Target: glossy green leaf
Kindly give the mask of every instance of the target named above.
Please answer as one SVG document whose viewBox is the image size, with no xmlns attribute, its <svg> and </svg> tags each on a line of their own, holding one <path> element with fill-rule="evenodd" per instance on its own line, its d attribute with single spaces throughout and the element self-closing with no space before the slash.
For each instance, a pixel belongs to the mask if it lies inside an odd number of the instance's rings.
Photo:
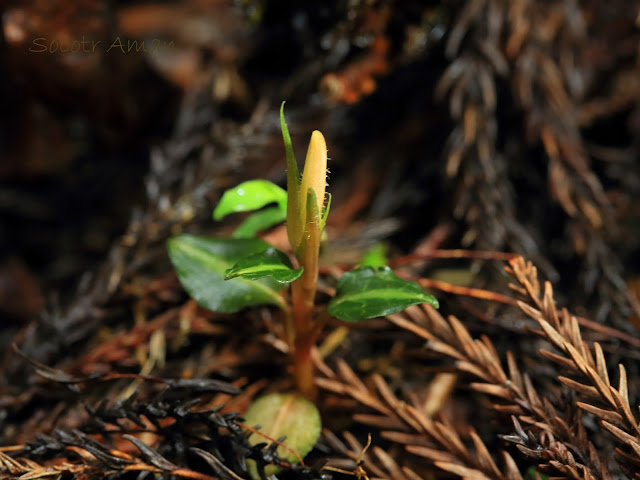
<svg viewBox="0 0 640 480">
<path fill-rule="evenodd" d="M 381 243 L 377 243 L 370 248 L 365 254 L 360 262 L 360 266 L 365 267 L 363 266 L 379 267 L 387 265 L 388 261 L 386 254 L 386 249 L 385 245 Z"/>
<path fill-rule="evenodd" d="M 287 196 L 287 192 L 273 183 L 265 180 L 251 180 L 242 183 L 224 193 L 213 213 L 214 220 L 220 220 L 230 213 L 245 212 L 257 210 L 271 203 L 277 203 L 279 208 L 286 213 Z"/>
<path fill-rule="evenodd" d="M 276 394 L 268 394 L 254 402 L 244 416 L 246 425 L 250 427 L 260 426 L 259 432 L 274 440 L 285 437 L 283 444 L 298 453 L 300 457 L 304 457 L 310 452 L 320 436 L 321 428 L 321 422 L 320 415 L 316 407 L 308 400 L 297 394 Z M 279 457 L 294 464 L 298 464 L 298 458 L 293 452 L 281 446 L 276 449 Z M 269 440 L 255 433 L 249 437 L 249 444 L 254 445 L 262 443 L 271 444 Z M 251 476 L 255 480 L 260 479 L 254 461 L 249 461 L 249 468 Z M 280 470 L 275 466 L 266 466 L 265 471 L 267 477 L 276 473 Z"/>
<path fill-rule="evenodd" d="M 256 280 L 267 277 L 271 277 L 279 283 L 290 283 L 298 278 L 302 275 L 303 268 L 294 269 L 288 256 L 283 252 L 272 247 L 262 252 L 256 253 L 240 260 L 231 268 L 225 271 L 225 280 L 241 277 L 251 280 Z"/>
<path fill-rule="evenodd" d="M 297 163 L 293 150 L 291 138 L 288 129 L 284 115 L 284 106 L 286 102 L 284 100 L 281 105 L 280 114 L 281 129 L 282 131 L 286 157 L 287 167 L 288 190 L 292 190 L 293 186 L 297 187 L 294 189 L 296 194 L 301 181 Z"/>
<path fill-rule="evenodd" d="M 253 214 L 241 223 L 236 229 L 233 234 L 233 238 L 249 238 L 253 237 L 258 233 L 282 222 L 286 219 L 286 210 L 283 210 L 279 207 L 270 207 Z"/>
<path fill-rule="evenodd" d="M 290 244 L 295 249 L 303 228 L 303 212 L 302 207 L 297 200 L 301 182 L 301 178 L 293 150 L 291 139 L 285 119 L 284 114 L 284 108 L 285 102 L 282 102 L 280 110 L 280 117 L 281 127 L 285 149 L 287 169 L 287 212 L 286 216 L 287 226 L 287 233 Z"/>
<path fill-rule="evenodd" d="M 228 281 L 224 281 L 224 273 L 241 259 L 269 248 L 267 243 L 259 239 L 222 239 L 188 235 L 181 235 L 168 240 L 169 255 L 177 273 L 179 279 L 185 289 L 200 305 L 217 312 L 232 313 L 249 306 L 270 304 L 284 307 L 284 301 L 280 294 L 284 285 L 270 278 L 255 281 L 239 278 Z"/>
<path fill-rule="evenodd" d="M 433 296 L 425 293 L 418 283 L 399 278 L 389 267 L 360 267 L 343 275 L 338 282 L 335 296 L 328 305 L 328 312 L 332 315 L 341 320 L 353 322 L 368 318 L 382 316 L 397 312 L 415 304 L 428 303 L 437 308 L 439 303 Z"/>
</svg>

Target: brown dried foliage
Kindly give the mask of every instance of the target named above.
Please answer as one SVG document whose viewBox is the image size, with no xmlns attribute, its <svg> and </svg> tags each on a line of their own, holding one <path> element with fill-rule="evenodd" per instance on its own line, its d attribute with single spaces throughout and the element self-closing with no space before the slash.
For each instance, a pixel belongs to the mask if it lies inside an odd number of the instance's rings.
<svg viewBox="0 0 640 480">
<path fill-rule="evenodd" d="M 380 429 L 382 437 L 395 443 L 405 445 L 408 452 L 430 460 L 441 469 L 463 477 L 472 479 L 521 480 L 522 478 L 512 457 L 508 453 L 503 452 L 504 469 L 499 469 L 478 434 L 471 427 L 469 434 L 474 446 L 473 450 L 466 447 L 458 432 L 450 425 L 445 422 L 435 421 L 428 417 L 416 403 L 411 404 L 399 399 L 392 391 L 381 375 L 375 373 L 371 378 L 372 385 L 364 384 L 345 362 L 339 361 L 337 371 L 333 378 L 321 378 L 316 381 L 321 388 L 342 395 L 347 395 L 375 412 L 375 414 L 359 413 L 354 415 L 354 421 Z M 412 480 L 421 477 L 408 466 L 398 467 L 397 462 L 382 454 L 382 450 L 374 447 L 375 458 L 364 455 L 365 466 L 376 477 L 399 478 L 403 480 Z M 357 452 L 359 446 L 345 434 L 353 450 Z M 386 470 L 387 475 L 381 475 Z"/>
<path fill-rule="evenodd" d="M 507 245 L 516 251 L 526 251 L 538 262 L 544 262 L 535 241 L 517 220 L 514 207 L 516 198 L 510 183 L 507 159 L 498 144 L 498 94 L 511 70 L 508 59 L 504 56 L 503 39 L 513 22 L 509 17 L 509 2 L 498 0 L 469 0 L 464 4 L 454 22 L 445 46 L 445 55 L 451 62 L 441 75 L 435 94 L 440 100 L 448 96 L 450 114 L 455 123 L 447 141 L 445 174 L 454 179 L 457 186 L 454 215 L 465 220 L 468 227 L 462 243 L 476 246 L 481 249 L 501 250 Z"/>
<path fill-rule="evenodd" d="M 591 158 L 604 158 L 610 163 L 614 153 L 584 140 L 583 128 L 597 115 L 612 114 L 632 105 L 631 97 L 638 93 L 632 82 L 625 81 L 626 88 L 615 88 L 611 99 L 588 99 L 602 77 L 611 75 L 621 84 L 626 76 L 610 72 L 614 62 L 632 63 L 637 56 L 637 39 L 621 43 L 607 60 L 599 49 L 613 28 L 631 28 L 596 2 L 578 2 L 574 0 L 557 0 L 552 2 L 487 0 L 468 0 L 461 3 L 445 45 L 445 54 L 451 62 L 441 76 L 436 93 L 440 98 L 448 97 L 450 114 L 455 123 L 448 140 L 446 174 L 456 181 L 458 194 L 454 214 L 469 226 L 464 240 L 481 248 L 500 250 L 506 247 L 527 255 L 551 277 L 558 278 L 539 235 L 524 226 L 513 207 L 517 198 L 510 181 L 515 170 L 505 157 L 517 146 L 521 152 L 541 146 L 545 156 L 549 195 L 567 216 L 564 222 L 573 255 L 580 259 L 580 289 L 594 295 L 599 310 L 597 320 L 602 321 L 609 310 L 614 312 L 613 322 L 622 329 L 631 310 L 625 291 L 622 262 L 612 245 L 621 241 L 620 211 L 613 206 L 599 176 L 591 167 Z M 521 131 L 516 133 L 511 125 L 496 119 L 513 102 L 521 112 Z M 630 17 L 637 14 L 637 5 L 631 2 L 623 7 Z M 543 177 L 545 171 L 530 163 L 526 168 L 538 170 L 531 177 Z M 520 164 L 523 154 L 519 153 L 510 160 Z M 497 144 L 500 136 L 507 138 L 507 145 Z M 617 159 L 625 157 L 619 151 Z"/>
<path fill-rule="evenodd" d="M 10 479 L 31 480 L 43 478 L 60 478 L 64 475 L 70 475 L 78 479 L 85 479 L 98 478 L 109 475 L 114 475 L 116 471 L 122 474 L 133 472 L 140 474 L 167 474 L 172 475 L 176 478 L 183 478 L 195 480 L 214 480 L 218 478 L 185 468 L 181 468 L 164 459 L 140 442 L 131 437 L 131 441 L 135 441 L 145 450 L 145 455 L 154 454 L 152 462 L 146 462 L 141 459 L 122 451 L 112 450 L 108 452 L 119 464 L 117 469 L 113 467 L 104 471 L 94 463 L 93 458 L 98 449 L 85 449 L 77 446 L 69 447 L 69 451 L 83 458 L 84 463 L 72 463 L 66 460 L 52 466 L 42 465 L 35 461 L 26 458 L 15 459 L 0 451 L 0 480 Z"/>
<path fill-rule="evenodd" d="M 540 350 L 540 354 L 557 365 L 562 373 L 556 378 L 574 393 L 574 397 L 553 400 L 541 394 L 528 374 L 520 370 L 512 353 L 506 352 L 506 370 L 493 344 L 486 334 L 475 340 L 464 325 L 454 316 L 445 319 L 430 306 L 411 307 L 402 314 L 394 314 L 386 317 L 394 324 L 427 341 L 426 348 L 442 356 L 452 358 L 456 369 L 479 380 L 470 384 L 471 388 L 492 398 L 491 407 L 499 413 L 512 416 L 515 433 L 501 437 L 516 444 L 522 454 L 537 464 L 541 471 L 569 479 L 613 479 L 606 460 L 592 444 L 584 426 L 581 411 L 594 415 L 619 446 L 616 450 L 618 463 L 628 478 L 639 478 L 640 428 L 630 406 L 626 372 L 624 365 L 619 365 L 618 388 L 611 385 L 603 350 L 597 342 L 590 346 L 582 338 L 578 320 L 564 309 L 560 313 L 556 309 L 551 286 L 547 281 L 543 294 L 533 265 L 519 257 L 510 261 L 506 270 L 517 282 L 510 287 L 527 301 L 518 301 L 520 309 L 537 322 L 540 328 L 534 332 L 554 345 L 561 353 Z M 434 435 L 433 428 L 446 428 L 428 419 L 429 429 L 425 428 L 424 421 L 418 421 L 419 427 L 412 423 L 420 413 L 416 405 L 406 406 L 395 398 L 379 376 L 373 376 L 373 389 L 366 386 L 341 364 L 338 372 L 342 382 L 335 379 L 319 380 L 320 385 L 337 393 L 348 395 L 378 412 L 382 416 L 354 415 L 355 420 L 383 429 L 385 438 L 410 445 L 406 450 L 415 454 L 430 452 L 427 456 L 437 462 L 448 455 L 455 455 L 457 467 L 448 470 L 465 478 L 485 478 L 486 468 L 468 457 L 455 446 Z M 482 449 L 472 435 L 478 457 L 482 457 Z M 421 436 L 401 433 L 409 428 Z M 431 449 L 424 450 L 424 443 L 429 441 Z M 488 478 L 500 478 L 495 471 Z"/>
<path fill-rule="evenodd" d="M 541 326 L 535 333 L 553 344 L 561 353 L 541 350 L 540 354 L 557 365 L 562 373 L 556 378 L 574 394 L 555 399 L 544 394 L 527 373 L 520 370 L 513 354 L 507 350 L 505 366 L 491 340 L 485 334 L 475 340 L 467 328 L 454 315 L 446 319 L 430 306 L 411 307 L 402 314 L 388 315 L 389 322 L 427 341 L 426 348 L 440 356 L 451 358 L 457 371 L 477 380 L 469 382 L 472 389 L 491 398 L 490 407 L 500 415 L 512 418 L 513 433 L 500 435 L 503 439 L 515 445 L 523 457 L 536 464 L 540 471 L 555 479 L 613 479 L 605 452 L 599 452 L 592 442 L 583 422 L 583 411 L 593 415 L 620 446 L 616 449 L 618 465 L 629 478 L 639 478 L 640 430 L 629 403 L 625 369 L 621 364 L 618 388 L 610 384 L 603 350 L 597 342 L 590 346 L 582 339 L 577 319 L 565 310 L 557 312 L 549 282 L 542 295 L 535 267 L 519 257 L 510 261 L 506 270 L 516 282 L 510 287 L 527 301 L 518 301 L 519 308 Z M 398 398 L 380 374 L 375 374 L 366 381 L 361 380 L 344 361 L 338 360 L 336 372 L 324 370 L 326 377 L 316 381 L 324 390 L 350 398 L 374 413 L 354 412 L 353 419 L 357 422 L 378 429 L 385 440 L 404 447 L 412 455 L 427 458 L 439 468 L 466 479 L 520 479 L 518 463 L 509 453 L 501 452 L 503 468 L 499 468 L 478 433 L 470 425 L 464 436 L 445 419 L 433 421 L 411 393 L 407 402 Z M 372 454 L 362 454 L 365 469 L 376 477 L 414 480 L 421 477 L 407 459 L 385 457 L 375 446 Z M 329 441 L 338 450 L 355 459 L 362 447 L 350 433 L 344 433 L 349 449 L 334 436 Z M 470 440 L 471 448 L 464 441 Z"/>
<path fill-rule="evenodd" d="M 431 307 L 409 308 L 404 315 L 390 315 L 388 320 L 428 341 L 427 346 L 430 350 L 455 360 L 456 369 L 476 377 L 480 382 L 470 383 L 472 389 L 493 397 L 492 408 L 504 414 L 515 416 L 521 424 L 526 425 L 526 432 L 534 432 L 533 436 L 528 435 L 518 441 L 520 450 L 543 468 L 564 475 L 568 478 L 609 478 L 606 468 L 598 457 L 596 450 L 588 440 L 578 410 L 559 412 L 549 400 L 539 394 L 529 376 L 520 371 L 512 354 L 507 352 L 507 370 L 503 369 L 501 359 L 487 335 L 474 340 L 464 325 L 453 316 L 446 320 Z M 566 445 L 574 446 L 568 449 Z"/>
<path fill-rule="evenodd" d="M 513 289 L 527 298 L 527 302 L 519 302 L 520 309 L 537 322 L 541 330 L 533 331 L 547 340 L 560 351 L 560 354 L 544 350 L 540 351 L 541 355 L 551 360 L 561 368 L 564 374 L 558 377 L 559 381 L 577 393 L 581 401 L 576 402 L 578 407 L 595 416 L 620 446 L 616 449 L 619 463 L 630 478 L 640 478 L 640 473 L 636 473 L 640 467 L 640 426 L 630 407 L 626 370 L 623 364 L 618 365 L 619 375 L 617 388 L 611 385 L 606 361 L 601 345 L 595 341 L 592 346 L 583 341 L 577 319 L 564 308 L 559 313 L 556 308 L 551 283 L 545 282 L 543 294 L 538 281 L 536 267 L 520 258 L 510 262 L 510 267 L 506 270 L 518 281 L 517 285 L 512 285 Z"/>
</svg>

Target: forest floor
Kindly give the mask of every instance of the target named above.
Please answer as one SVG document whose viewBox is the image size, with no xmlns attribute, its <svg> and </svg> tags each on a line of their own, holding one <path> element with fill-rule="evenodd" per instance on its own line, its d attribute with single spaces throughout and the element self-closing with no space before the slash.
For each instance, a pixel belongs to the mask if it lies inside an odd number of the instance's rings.
<svg viewBox="0 0 640 480">
<path fill-rule="evenodd" d="M 1 5 L 3 28 L 0 46 L 0 319 L 0 478 L 129 478 L 147 474 L 165 478 L 250 478 L 245 459 L 280 464 L 279 478 L 482 479 L 640 479 L 640 302 L 640 6 L 639 2 L 463 0 L 448 2 L 302 2 L 193 0 L 157 2 L 83 0 L 72 8 L 60 0 L 28 0 Z M 438 311 L 426 305 L 354 324 L 329 319 L 313 357 L 323 433 L 302 467 L 281 461 L 273 450 L 250 445 L 242 416 L 254 399 L 265 393 L 293 390 L 289 351 L 280 315 L 271 307 L 251 307 L 235 313 L 214 313 L 196 304 L 182 288 L 167 254 L 166 241 L 182 232 L 228 237 L 243 216 L 214 221 L 211 213 L 225 190 L 245 180 L 264 178 L 284 186 L 286 166 L 278 113 L 283 100 L 297 158 L 301 159 L 312 130 L 322 130 L 328 144 L 332 206 L 327 222 L 317 305 L 325 306 L 335 291 L 337 277 L 379 244 L 397 274 L 416 280 L 441 303 Z M 288 249 L 284 227 L 275 227 L 262 236 L 281 249 Z"/>
</svg>

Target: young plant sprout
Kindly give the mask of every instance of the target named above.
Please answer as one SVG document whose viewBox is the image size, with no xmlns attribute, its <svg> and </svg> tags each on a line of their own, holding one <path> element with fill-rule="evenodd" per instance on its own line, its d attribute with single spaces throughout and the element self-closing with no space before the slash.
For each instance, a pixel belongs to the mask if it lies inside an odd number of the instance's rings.
<svg viewBox="0 0 640 480">
<path fill-rule="evenodd" d="M 325 207 L 327 164 L 327 148 L 323 134 L 315 130 L 311 136 L 303 172 L 300 176 L 284 114 L 284 101 L 280 110 L 281 127 L 284 141 L 287 167 L 287 191 L 266 180 L 247 181 L 225 192 L 213 213 L 214 219 L 219 220 L 231 213 L 258 210 L 238 227 L 231 238 L 213 238 L 190 235 L 174 236 L 168 243 L 169 255 L 185 290 L 201 305 L 216 312 L 233 313 L 243 308 L 258 305 L 276 305 L 283 313 L 287 338 L 290 347 L 295 384 L 299 394 L 313 401 L 316 396 L 312 351 L 329 316 L 350 322 L 391 314 L 422 302 L 438 307 L 437 299 L 425 292 L 417 283 L 400 279 L 388 266 L 361 266 L 343 274 L 336 285 L 336 294 L 326 307 L 326 313 L 318 314 L 314 305 L 317 287 L 320 243 L 330 207 L 331 195 Z M 254 235 L 285 220 L 293 259 Z M 291 396 L 279 396 L 281 402 L 291 402 Z"/>
</svg>

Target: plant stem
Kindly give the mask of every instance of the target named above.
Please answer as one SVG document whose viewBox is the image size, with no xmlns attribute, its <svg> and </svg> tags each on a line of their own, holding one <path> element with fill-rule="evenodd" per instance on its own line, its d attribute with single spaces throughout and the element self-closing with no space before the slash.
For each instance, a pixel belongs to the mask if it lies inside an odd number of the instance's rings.
<svg viewBox="0 0 640 480">
<path fill-rule="evenodd" d="M 327 151 L 325 139 L 319 131 L 313 131 L 310 141 L 302 177 L 298 182 L 298 172 L 291 147 L 291 143 L 281 107 L 281 123 L 287 156 L 288 175 L 287 234 L 296 259 L 303 268 L 302 276 L 291 284 L 293 324 L 295 334 L 292 359 L 296 385 L 300 393 L 314 402 L 317 393 L 314 378 L 314 368 L 311 355 L 323 323 L 314 321 L 313 312 L 318 276 L 318 258 L 322 229 L 321 218 L 325 195 L 327 168 Z"/>
<path fill-rule="evenodd" d="M 284 322 L 286 338 L 290 353 L 294 349 L 295 335 L 295 329 L 291 310 L 286 302 L 283 308 L 282 306 L 281 309 L 284 315 Z"/>
<path fill-rule="evenodd" d="M 321 235 L 320 222 L 317 205 L 311 202 L 314 196 L 307 196 L 307 220 L 301 244 L 296 256 L 301 265 L 304 269 L 301 277 L 292 283 L 292 310 L 294 319 L 295 335 L 295 343 L 293 359 L 294 365 L 294 377 L 299 391 L 311 401 L 315 401 L 316 391 L 311 353 L 321 329 L 313 317 L 314 304 L 318 278 L 318 261 Z"/>
<path fill-rule="evenodd" d="M 313 309 L 316 286 L 314 281 L 313 288 L 306 288 L 303 282 L 299 280 L 292 283 L 292 308 L 295 330 L 295 339 L 292 359 L 293 361 L 294 377 L 298 391 L 310 400 L 315 401 L 317 391 L 314 380 L 315 376 L 311 353 L 316 341 L 319 332 L 314 324 Z"/>
<path fill-rule="evenodd" d="M 315 384 L 315 371 L 312 359 L 312 352 L 315 342 L 306 337 L 305 341 L 296 341 L 294 360 L 294 376 L 297 388 L 300 393 L 310 401 L 315 402 L 317 395 L 317 388 Z"/>
</svg>

